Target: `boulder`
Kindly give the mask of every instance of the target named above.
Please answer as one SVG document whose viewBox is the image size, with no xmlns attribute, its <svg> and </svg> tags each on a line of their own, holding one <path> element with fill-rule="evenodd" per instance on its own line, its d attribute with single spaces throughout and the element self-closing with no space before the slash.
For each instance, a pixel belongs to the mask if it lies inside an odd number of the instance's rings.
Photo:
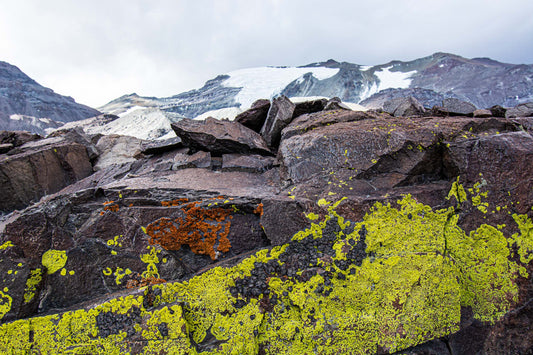
<svg viewBox="0 0 533 355">
<path fill-rule="evenodd" d="M 261 129 L 260 134 L 265 140 L 268 146 L 272 148 L 277 148 L 281 137 L 281 132 L 292 120 L 295 107 L 295 104 L 290 101 L 286 96 L 279 96 L 273 100 L 263 127 Z"/>
<path fill-rule="evenodd" d="M 88 176 L 94 172 L 85 146 L 67 140 L 61 137 L 56 137 L 29 142 L 16 148 L 17 152 L 11 151 L 9 155 L 3 155 L 0 160 L 0 211 L 5 212 L 22 208 L 44 196 L 58 191 L 64 187 Z"/>
<path fill-rule="evenodd" d="M 101 137 L 96 145 L 96 147 L 99 153 L 99 156 L 94 167 L 95 172 L 96 171 L 107 168 L 113 165 L 119 165 L 134 162 L 142 157 L 142 140 L 134 137 L 118 135 L 114 134 L 112 135 L 106 135 Z"/>
<path fill-rule="evenodd" d="M 497 105 L 493 105 L 489 110 L 490 110 L 493 117 L 497 117 L 504 118 L 507 110 L 501 106 Z"/>
<path fill-rule="evenodd" d="M 425 111 L 424 107 L 413 97 L 409 96 L 410 97 L 399 98 L 393 99 L 384 103 L 383 110 L 387 112 L 396 117 L 416 116 L 424 113 Z"/>
<path fill-rule="evenodd" d="M 275 158 L 273 157 L 267 157 L 259 155 L 235 154 L 224 154 L 222 157 L 222 170 L 227 171 L 242 171 L 257 172 L 261 173 L 266 171 L 272 168 L 274 164 Z"/>
<path fill-rule="evenodd" d="M 449 115 L 454 116 L 472 116 L 474 111 L 477 109 L 473 104 L 454 98 L 447 98 L 442 101 L 442 107 Z"/>
<path fill-rule="evenodd" d="M 493 115 L 491 111 L 487 109 L 478 109 L 473 112 L 473 117 L 479 118 L 483 118 L 492 117 Z"/>
<path fill-rule="evenodd" d="M 259 134 L 237 122 L 219 120 L 212 118 L 208 118 L 203 121 L 198 121 L 190 119 L 183 119 L 175 123 L 172 123 L 171 126 L 185 146 L 193 150 L 201 150 L 208 151 L 218 156 L 229 153 L 254 153 L 264 155 L 273 155 L 264 140 Z"/>
<path fill-rule="evenodd" d="M 13 148 L 18 147 L 28 142 L 43 139 L 40 135 L 24 131 L 8 131 L 2 130 L 0 133 L 0 144 L 11 144 Z"/>
<path fill-rule="evenodd" d="M 336 97 L 329 99 L 324 108 L 325 111 L 340 110 L 351 110 L 347 105 L 343 104 L 340 98 Z"/>
<path fill-rule="evenodd" d="M 145 155 L 160 154 L 178 149 L 180 149 L 183 145 L 181 140 L 179 137 L 169 138 L 169 139 L 153 141 L 145 142 L 142 144 L 142 148 L 141 152 Z"/>
<path fill-rule="evenodd" d="M 174 161 L 171 167 L 171 170 L 176 170 L 188 168 L 211 168 L 211 155 L 209 152 L 199 151 L 191 155 L 182 153 L 175 154 Z"/>
<path fill-rule="evenodd" d="M 259 99 L 252 104 L 251 108 L 241 113 L 235 117 L 235 121 L 240 123 L 245 126 L 259 133 L 267 117 L 268 112 L 270 108 L 270 101 L 265 99 Z"/>
<path fill-rule="evenodd" d="M 295 106 L 293 114 L 293 119 L 298 117 L 304 114 L 308 114 L 318 112 L 324 110 L 328 101 L 327 99 L 317 99 L 315 100 L 300 102 L 295 103 Z"/>
<path fill-rule="evenodd" d="M 505 117 L 509 118 L 520 117 L 532 117 L 533 115 L 533 102 L 529 102 L 527 103 L 523 103 L 518 105 L 513 108 L 508 109 L 505 114 Z"/>
</svg>

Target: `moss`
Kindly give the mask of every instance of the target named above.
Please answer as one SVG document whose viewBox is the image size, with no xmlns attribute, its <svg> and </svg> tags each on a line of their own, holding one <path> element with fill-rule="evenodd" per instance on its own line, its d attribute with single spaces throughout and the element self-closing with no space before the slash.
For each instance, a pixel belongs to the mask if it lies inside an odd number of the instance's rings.
<svg viewBox="0 0 533 355">
<path fill-rule="evenodd" d="M 531 262 L 533 249 L 533 224 L 527 216 L 514 216 L 520 230 L 509 239 L 505 237 L 506 227 L 497 228 L 484 224 L 468 234 L 458 226 L 456 207 L 435 210 L 418 202 L 411 196 L 406 196 L 393 205 L 376 203 L 363 220 L 356 223 L 343 219 L 335 210 L 342 202 L 318 201 L 327 212 L 324 218 L 294 236 L 289 244 L 260 251 L 233 267 L 216 267 L 185 282 L 153 285 L 141 296 L 114 299 L 91 309 L 20 321 L 0 326 L 0 334 L 17 337 L 10 343 L 0 343 L 0 352 L 29 349 L 47 353 L 58 352 L 87 353 L 139 353 L 138 343 L 146 354 L 168 353 L 197 354 L 202 347 L 202 354 L 293 354 L 314 353 L 325 354 L 394 352 L 459 330 L 461 307 L 472 307 L 476 319 L 493 323 L 509 311 L 518 294 L 516 279 L 523 265 L 511 258 L 511 251 L 515 246 L 523 264 Z M 110 331 L 105 329 L 107 323 L 99 322 L 103 315 L 128 317 L 140 308 L 140 315 L 131 326 Z M 467 200 L 466 190 L 456 181 L 450 194 L 461 204 Z M 146 255 L 146 261 L 155 263 L 156 252 Z M 30 330 L 34 332 L 33 341 L 29 337 Z"/>
<path fill-rule="evenodd" d="M 42 265 L 47 269 L 47 273 L 52 274 L 60 270 L 66 265 L 67 259 L 66 251 L 49 249 L 51 250 L 46 251 L 42 256 Z"/>
</svg>

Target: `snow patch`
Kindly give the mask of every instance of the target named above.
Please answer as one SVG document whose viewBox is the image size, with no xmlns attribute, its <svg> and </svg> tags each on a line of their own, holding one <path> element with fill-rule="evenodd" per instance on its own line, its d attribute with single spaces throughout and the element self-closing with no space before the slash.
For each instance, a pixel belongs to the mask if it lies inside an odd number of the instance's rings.
<svg viewBox="0 0 533 355">
<path fill-rule="evenodd" d="M 229 108 L 224 108 L 216 110 L 209 111 L 202 114 L 193 118 L 196 120 L 203 120 L 207 118 L 208 117 L 212 117 L 217 119 L 221 119 L 226 118 L 230 120 L 234 120 L 236 116 L 242 112 L 243 112 L 240 108 L 236 107 L 227 107 Z"/>
<path fill-rule="evenodd" d="M 15 120 L 19 121 L 23 120 L 23 116 L 21 115 L 16 114 L 12 114 L 11 116 L 10 114 L 10 118 L 11 120 Z"/>
<path fill-rule="evenodd" d="M 360 71 L 366 71 L 372 68 L 373 66 L 360 65 L 359 68 Z"/>
<path fill-rule="evenodd" d="M 416 71 L 404 72 L 395 71 L 394 73 L 389 70 L 394 66 L 390 66 L 374 73 L 378 77 L 380 81 L 377 90 L 379 91 L 390 88 L 408 88 L 412 81 L 411 76 L 416 73 Z"/>
<path fill-rule="evenodd" d="M 312 73 L 313 76 L 319 80 L 323 80 L 331 77 L 338 73 L 339 68 L 331 68 L 317 67 L 313 68 L 279 67 L 261 67 L 257 68 L 253 68 L 237 70 L 229 73 L 230 78 L 223 82 L 223 86 L 242 88 L 235 98 L 236 101 L 241 104 L 241 109 L 245 110 L 249 108 L 254 101 L 260 98 L 265 98 L 269 99 L 280 93 L 287 85 L 307 73 Z"/>
<path fill-rule="evenodd" d="M 130 113 L 134 112 L 138 110 L 142 110 L 147 108 L 146 107 L 135 105 L 137 106 L 134 106 L 129 108 L 125 111 L 118 114 L 116 114 L 120 117 L 123 117 L 130 114 Z"/>
</svg>

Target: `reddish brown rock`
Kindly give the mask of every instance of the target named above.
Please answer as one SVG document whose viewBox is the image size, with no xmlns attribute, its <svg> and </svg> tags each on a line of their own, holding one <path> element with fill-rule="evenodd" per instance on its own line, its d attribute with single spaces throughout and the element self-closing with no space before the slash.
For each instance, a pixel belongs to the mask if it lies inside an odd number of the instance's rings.
<svg viewBox="0 0 533 355">
<path fill-rule="evenodd" d="M 280 96 L 272 100 L 271 106 L 264 124 L 260 131 L 261 135 L 265 140 L 268 146 L 275 149 L 279 144 L 281 136 L 281 132 L 292 120 L 295 106 L 286 96 Z"/>
</svg>

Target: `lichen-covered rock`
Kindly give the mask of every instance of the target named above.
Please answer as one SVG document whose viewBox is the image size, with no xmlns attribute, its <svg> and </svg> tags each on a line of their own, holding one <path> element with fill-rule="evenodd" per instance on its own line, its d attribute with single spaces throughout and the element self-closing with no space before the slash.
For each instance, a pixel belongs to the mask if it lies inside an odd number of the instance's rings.
<svg viewBox="0 0 533 355">
<path fill-rule="evenodd" d="M 383 108 L 384 111 L 387 112 L 396 117 L 414 116 L 423 114 L 425 111 L 424 107 L 413 97 L 409 96 L 410 97 L 396 98 L 388 101 L 384 103 Z"/>
<path fill-rule="evenodd" d="M 195 354 L 228 354 L 234 352 L 245 354 L 290 354 L 310 352 L 324 354 L 353 353 L 383 354 L 408 349 L 433 339 L 450 335 L 464 329 L 463 310 L 470 309 L 472 319 L 483 324 L 502 324 L 503 316 L 519 304 L 519 278 L 530 277 L 527 270 L 533 258 L 532 220 L 530 216 L 513 214 L 519 232 L 511 233 L 509 227 L 481 224 L 469 233 L 458 226 L 462 203 L 469 199 L 468 188 L 454 181 L 449 196 L 450 207 L 434 209 L 406 196 L 392 205 L 376 204 L 359 223 L 345 219 L 335 211 L 344 201 L 317 201 L 326 216 L 308 215 L 313 222 L 310 227 L 297 233 L 288 244 L 260 251 L 233 266 L 215 267 L 185 282 L 156 284 L 120 297 L 98 302 L 69 312 L 21 320 L 0 326 L 0 348 L 4 353 L 30 351 L 48 352 L 79 351 L 97 353 L 117 352 Z M 489 345 L 486 338 L 475 340 L 483 346 Z M 489 354 L 497 350 L 489 347 Z"/>
</svg>

